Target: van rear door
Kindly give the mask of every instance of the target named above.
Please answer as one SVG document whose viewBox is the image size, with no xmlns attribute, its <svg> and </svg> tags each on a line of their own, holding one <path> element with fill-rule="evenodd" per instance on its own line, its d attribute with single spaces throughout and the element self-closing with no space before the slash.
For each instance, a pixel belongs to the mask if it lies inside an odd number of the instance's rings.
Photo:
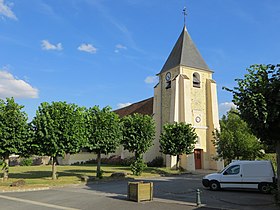
<svg viewBox="0 0 280 210">
<path fill-rule="evenodd" d="M 231 166 L 222 173 L 220 183 L 222 188 L 242 188 L 243 186 L 242 181 L 241 166 L 238 164 Z"/>
</svg>

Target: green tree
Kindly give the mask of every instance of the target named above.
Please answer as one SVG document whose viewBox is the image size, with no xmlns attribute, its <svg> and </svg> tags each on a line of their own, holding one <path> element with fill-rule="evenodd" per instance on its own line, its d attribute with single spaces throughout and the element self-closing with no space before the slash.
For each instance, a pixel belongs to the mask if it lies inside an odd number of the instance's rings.
<svg viewBox="0 0 280 210">
<path fill-rule="evenodd" d="M 154 138 L 155 134 L 155 124 L 151 116 L 145 115 L 143 115 L 136 113 L 135 114 L 126 116 L 122 118 L 123 128 L 123 138 L 121 142 L 124 147 L 124 149 L 128 150 L 130 152 L 134 153 L 135 157 L 135 161 L 134 162 L 131 166 L 132 171 L 134 175 L 141 175 L 142 172 L 146 166 L 143 159 L 143 154 L 152 146 L 152 142 Z"/>
<path fill-rule="evenodd" d="M 252 133 L 246 122 L 243 121 L 238 114 L 238 110 L 232 109 L 227 113 L 227 116 L 223 115 L 220 121 L 220 130 L 215 130 L 214 134 L 214 138 L 213 142 L 216 148 L 218 154 L 218 158 L 222 158 L 229 163 L 233 160 L 253 160 L 264 155 L 261 151 L 263 147 L 259 140 Z"/>
<path fill-rule="evenodd" d="M 243 79 L 236 79 L 238 85 L 233 90 L 226 88 L 225 89 L 233 93 L 233 102 L 236 104 L 242 119 L 247 122 L 254 134 L 263 142 L 269 145 L 273 145 L 276 151 L 277 155 L 278 197 L 278 202 L 280 202 L 280 137 L 279 133 L 280 127 L 280 64 L 274 65 L 268 64 L 270 65 L 252 65 L 247 70 L 248 72 Z"/>
<path fill-rule="evenodd" d="M 6 180 L 8 179 L 9 165 L 9 155 L 14 154 L 20 154 L 24 151 L 26 143 L 29 138 L 29 132 L 27 120 L 28 120 L 27 114 L 21 110 L 25 107 L 16 103 L 13 98 L 7 98 L 6 101 L 0 99 L 0 155 L 1 159 L 4 159 L 3 166 L 2 171 L 3 169 L 3 179 Z"/>
<path fill-rule="evenodd" d="M 163 126 L 163 132 L 161 133 L 160 140 L 160 150 L 165 154 L 171 155 L 173 156 L 177 156 L 176 169 L 178 169 L 179 165 L 180 155 L 185 154 L 189 154 L 193 153 L 194 146 L 196 142 L 197 136 L 196 132 L 195 134 L 195 129 L 189 124 L 174 122 L 176 123 L 170 124 L 168 123 Z"/>
<path fill-rule="evenodd" d="M 116 148 L 119 146 L 122 132 L 121 129 L 120 119 L 116 113 L 112 112 L 110 107 L 105 107 L 100 110 L 98 106 L 94 106 L 93 108 L 89 108 L 86 112 L 86 118 L 85 122 L 86 124 L 87 142 L 85 147 L 88 151 L 93 152 L 97 154 L 97 177 L 102 178 L 101 163 L 101 153 L 106 155 L 109 153 L 115 152 Z"/>
<path fill-rule="evenodd" d="M 34 141 L 38 144 L 37 153 L 40 155 L 44 155 L 51 156 L 52 160 L 52 179 L 57 179 L 56 169 L 57 159 L 58 155 L 63 157 L 67 154 L 74 154 L 79 152 L 81 147 L 84 143 L 85 137 L 83 117 L 83 109 L 74 104 L 68 104 L 65 102 L 52 102 L 52 104 L 45 102 L 39 106 L 35 116 L 32 122 L 34 133 Z"/>
</svg>

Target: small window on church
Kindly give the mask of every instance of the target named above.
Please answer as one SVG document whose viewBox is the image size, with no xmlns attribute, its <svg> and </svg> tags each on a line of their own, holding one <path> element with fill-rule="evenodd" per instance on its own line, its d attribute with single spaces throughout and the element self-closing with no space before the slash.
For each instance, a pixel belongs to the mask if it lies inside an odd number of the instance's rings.
<svg viewBox="0 0 280 210">
<path fill-rule="evenodd" d="M 171 87 L 171 81 L 167 81 L 169 82 L 166 82 L 166 89 L 172 88 Z"/>
<path fill-rule="evenodd" d="M 198 73 L 194 73 L 193 76 L 193 87 L 200 88 L 200 75 Z"/>
</svg>

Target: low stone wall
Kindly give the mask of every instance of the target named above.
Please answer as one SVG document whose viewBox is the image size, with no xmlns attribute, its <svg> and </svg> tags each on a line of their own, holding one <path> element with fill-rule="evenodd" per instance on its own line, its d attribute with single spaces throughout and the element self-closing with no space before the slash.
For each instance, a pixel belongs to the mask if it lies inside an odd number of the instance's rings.
<svg viewBox="0 0 280 210">
<path fill-rule="evenodd" d="M 31 159 L 32 163 L 31 165 L 45 165 L 49 164 L 50 160 L 50 157 L 48 156 L 33 156 L 29 158 L 24 158 L 20 157 L 17 155 L 11 155 L 9 158 L 9 165 L 12 166 L 17 166 L 22 165 L 23 161 L 23 160 L 27 159 Z"/>
</svg>

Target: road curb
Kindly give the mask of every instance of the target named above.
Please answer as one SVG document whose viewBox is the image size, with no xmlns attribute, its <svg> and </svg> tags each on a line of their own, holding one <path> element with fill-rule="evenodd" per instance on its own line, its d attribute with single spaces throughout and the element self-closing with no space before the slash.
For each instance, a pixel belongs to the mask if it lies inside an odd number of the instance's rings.
<svg viewBox="0 0 280 210">
<path fill-rule="evenodd" d="M 42 187 L 38 188 L 33 188 L 19 189 L 14 189 L 4 190 L 0 190 L 0 193 L 4 193 L 15 192 L 22 192 L 35 191 L 48 190 L 52 188 L 49 187 Z"/>
</svg>

